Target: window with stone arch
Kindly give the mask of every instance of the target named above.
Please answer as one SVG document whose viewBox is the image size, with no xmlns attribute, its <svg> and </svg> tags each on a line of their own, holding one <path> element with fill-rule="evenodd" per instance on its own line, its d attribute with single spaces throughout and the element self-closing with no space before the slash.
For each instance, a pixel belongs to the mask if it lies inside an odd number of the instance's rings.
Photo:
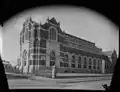
<svg viewBox="0 0 120 92">
<path fill-rule="evenodd" d="M 26 66 L 27 60 L 27 51 L 25 49 L 23 52 L 23 58 L 22 56 L 23 60 L 24 66 Z"/>
<path fill-rule="evenodd" d="M 67 63 L 69 60 L 68 54 L 66 54 L 64 55 L 64 59 Z"/>
<path fill-rule="evenodd" d="M 84 68 L 87 68 L 87 59 L 88 58 L 84 57 Z"/>
<path fill-rule="evenodd" d="M 55 56 L 55 51 L 52 50 L 50 53 L 50 66 L 54 66 L 55 64 L 56 57 Z"/>
<path fill-rule="evenodd" d="M 93 69 L 96 69 L 96 59 L 93 59 Z"/>
<path fill-rule="evenodd" d="M 78 59 L 78 63 L 81 64 L 82 63 L 82 59 L 79 55 Z"/>
<path fill-rule="evenodd" d="M 89 65 L 92 65 L 92 58 L 89 58 Z"/>
<path fill-rule="evenodd" d="M 75 55 L 72 55 L 72 63 L 75 63 Z"/>
<path fill-rule="evenodd" d="M 89 62 L 88 60 L 89 64 L 89 69 L 93 68 L 92 67 L 92 58 L 89 58 Z"/>
<path fill-rule="evenodd" d="M 81 66 L 82 62 L 82 59 L 79 55 L 78 60 L 78 68 L 81 68 L 82 64 Z"/>
<path fill-rule="evenodd" d="M 56 34 L 57 36 L 56 29 L 53 27 L 51 27 L 49 31 L 50 31 L 49 34 L 50 41 L 51 40 L 56 40 L 57 39 Z"/>
</svg>

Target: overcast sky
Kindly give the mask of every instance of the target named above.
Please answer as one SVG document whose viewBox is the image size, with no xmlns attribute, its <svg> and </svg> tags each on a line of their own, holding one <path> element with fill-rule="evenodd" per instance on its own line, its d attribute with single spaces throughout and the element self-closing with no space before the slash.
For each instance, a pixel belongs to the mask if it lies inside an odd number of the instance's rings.
<svg viewBox="0 0 120 92">
<path fill-rule="evenodd" d="M 28 16 L 31 16 L 35 21 L 40 22 L 41 20 L 42 24 L 44 22 L 49 15 L 50 19 L 52 16 L 56 18 L 58 22 L 59 20 L 61 29 L 65 30 L 65 32 L 87 40 L 90 41 L 95 42 L 96 46 L 103 49 L 103 51 L 111 50 L 115 49 L 117 52 L 118 54 L 119 48 L 118 33 L 118 29 L 106 18 L 92 11 L 88 10 L 71 8 L 65 8 L 57 9 L 53 8 L 49 9 L 45 8 L 47 9 L 39 9 L 28 11 L 16 16 L 7 22 L 6 23 L 4 26 L 3 40 L 2 58 L 6 60 L 12 61 L 11 62 L 12 64 L 16 64 L 17 63 L 16 60 L 20 55 L 20 46 L 19 44 L 20 32 L 22 28 L 22 25 L 25 20 Z"/>
</svg>

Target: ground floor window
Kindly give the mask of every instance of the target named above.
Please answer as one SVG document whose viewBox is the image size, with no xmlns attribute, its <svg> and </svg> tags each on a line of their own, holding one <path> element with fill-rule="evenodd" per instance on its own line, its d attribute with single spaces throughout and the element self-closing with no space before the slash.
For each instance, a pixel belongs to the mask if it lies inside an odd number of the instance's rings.
<svg viewBox="0 0 120 92">
<path fill-rule="evenodd" d="M 39 65 L 46 65 L 46 61 L 44 60 L 39 60 Z"/>
<path fill-rule="evenodd" d="M 68 67 L 68 63 L 64 63 L 64 67 Z"/>
<path fill-rule="evenodd" d="M 88 65 L 84 64 L 83 68 L 87 68 L 87 66 Z"/>
<path fill-rule="evenodd" d="M 71 67 L 74 68 L 75 68 L 75 64 L 72 64 Z"/>
<path fill-rule="evenodd" d="M 89 66 L 89 70 L 90 69 L 93 67 Z"/>
<path fill-rule="evenodd" d="M 46 65 L 46 56 L 44 55 L 39 55 L 39 65 Z"/>
<path fill-rule="evenodd" d="M 64 63 L 62 62 L 60 62 L 60 67 L 64 67 Z"/>
<path fill-rule="evenodd" d="M 100 68 L 98 65 L 97 69 L 99 70 Z"/>
<path fill-rule="evenodd" d="M 54 66 L 55 65 L 55 61 L 50 61 L 50 66 Z"/>
<path fill-rule="evenodd" d="M 78 64 L 78 68 L 81 68 L 81 64 Z"/>
<path fill-rule="evenodd" d="M 33 64 L 31 59 L 30 61 L 29 59 L 29 65 L 32 65 Z"/>
<path fill-rule="evenodd" d="M 93 66 L 93 69 L 96 69 L 96 66 Z"/>
</svg>

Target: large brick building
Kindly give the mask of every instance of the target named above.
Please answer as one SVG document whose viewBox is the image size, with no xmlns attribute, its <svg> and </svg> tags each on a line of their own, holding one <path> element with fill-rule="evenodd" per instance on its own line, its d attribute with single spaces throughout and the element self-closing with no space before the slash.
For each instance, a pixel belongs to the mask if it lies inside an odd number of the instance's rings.
<svg viewBox="0 0 120 92">
<path fill-rule="evenodd" d="M 21 30 L 20 37 L 20 48 L 21 68 L 24 73 L 25 72 L 29 73 L 31 72 L 35 73 L 36 71 L 39 72 L 42 66 L 43 67 L 52 67 L 54 64 L 57 68 L 57 72 L 70 72 L 89 73 L 105 73 L 105 62 L 109 62 L 108 58 L 102 53 L 102 49 L 96 47 L 94 43 L 77 37 L 69 34 L 61 30 L 59 21 L 58 23 L 54 17 L 50 19 L 48 18 L 44 24 L 38 23 L 29 18 L 24 22 L 22 32 Z"/>
</svg>

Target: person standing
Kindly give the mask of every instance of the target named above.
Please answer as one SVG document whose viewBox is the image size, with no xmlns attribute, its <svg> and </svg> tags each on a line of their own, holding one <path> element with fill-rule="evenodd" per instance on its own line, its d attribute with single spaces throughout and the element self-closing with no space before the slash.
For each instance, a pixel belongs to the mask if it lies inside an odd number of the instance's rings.
<svg viewBox="0 0 120 92">
<path fill-rule="evenodd" d="M 52 77 L 53 79 L 56 78 L 56 68 L 55 64 L 52 68 Z"/>
</svg>

